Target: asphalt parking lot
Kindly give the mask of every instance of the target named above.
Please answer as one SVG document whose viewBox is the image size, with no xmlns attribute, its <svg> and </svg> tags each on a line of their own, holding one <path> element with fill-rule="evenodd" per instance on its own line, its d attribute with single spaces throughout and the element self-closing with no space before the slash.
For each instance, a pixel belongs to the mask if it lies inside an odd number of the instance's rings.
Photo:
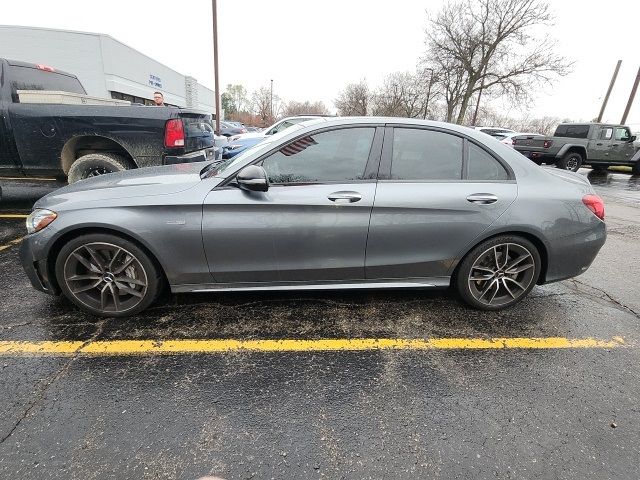
<svg viewBox="0 0 640 480">
<path fill-rule="evenodd" d="M 468 310 L 448 292 L 399 291 L 203 294 L 169 296 L 159 305 L 131 319 L 96 319 L 83 314 L 67 302 L 32 290 L 18 262 L 17 245 L 24 232 L 23 219 L 35 199 L 56 187 L 55 182 L 2 180 L 3 198 L 0 208 L 0 411 L 0 478 L 160 478 L 193 479 L 210 474 L 229 479 L 270 478 L 497 478 L 640 479 L 640 353 L 640 178 L 624 173 L 595 174 L 583 169 L 606 202 L 609 237 L 592 268 L 578 278 L 535 288 L 530 297 L 510 310 L 489 314 Z"/>
</svg>

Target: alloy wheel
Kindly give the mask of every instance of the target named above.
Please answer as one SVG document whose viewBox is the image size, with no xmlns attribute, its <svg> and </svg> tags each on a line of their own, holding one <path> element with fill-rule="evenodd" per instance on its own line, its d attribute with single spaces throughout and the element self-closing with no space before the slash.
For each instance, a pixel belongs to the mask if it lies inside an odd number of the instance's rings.
<svg viewBox="0 0 640 480">
<path fill-rule="evenodd" d="M 77 300 L 88 307 L 105 312 L 119 313 L 133 309 L 142 302 L 148 291 L 148 281 L 147 274 L 140 261 L 131 253 L 122 247 L 108 243 L 95 242 L 82 245 L 74 250 L 67 258 L 64 265 L 64 280 L 68 289 Z"/>
<path fill-rule="evenodd" d="M 469 289 L 474 298 L 479 302 L 485 305 L 495 307 L 514 302 L 526 293 L 536 277 L 536 265 L 532 254 L 528 249 L 521 245 L 513 243 L 503 243 L 491 247 L 478 256 L 471 269 L 468 277 Z"/>
</svg>

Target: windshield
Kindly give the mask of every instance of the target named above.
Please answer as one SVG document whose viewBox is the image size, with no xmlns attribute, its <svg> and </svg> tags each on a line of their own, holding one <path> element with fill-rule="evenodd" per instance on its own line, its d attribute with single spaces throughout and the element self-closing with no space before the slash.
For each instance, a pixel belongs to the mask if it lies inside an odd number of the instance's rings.
<svg viewBox="0 0 640 480">
<path fill-rule="evenodd" d="M 200 175 L 202 179 L 208 178 L 222 174 L 228 170 L 231 171 L 244 162 L 249 157 L 260 151 L 266 151 L 276 142 L 281 138 L 291 133 L 296 130 L 303 128 L 303 126 L 299 124 L 297 125 L 293 125 L 284 131 L 266 138 L 261 142 L 249 148 L 232 158 L 217 164 L 209 164 L 201 171 Z"/>
</svg>

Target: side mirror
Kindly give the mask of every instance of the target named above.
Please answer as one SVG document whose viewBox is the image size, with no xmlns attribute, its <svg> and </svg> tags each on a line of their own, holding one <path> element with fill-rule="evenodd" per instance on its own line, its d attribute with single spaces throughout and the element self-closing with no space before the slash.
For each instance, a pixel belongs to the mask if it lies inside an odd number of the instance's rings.
<svg viewBox="0 0 640 480">
<path fill-rule="evenodd" d="M 242 190 L 265 192 L 269 190 L 269 180 L 266 171 L 262 167 L 255 165 L 250 165 L 241 170 L 236 176 L 236 180 L 239 186 Z"/>
<path fill-rule="evenodd" d="M 634 135 L 630 137 L 628 141 L 629 143 L 633 143 L 632 142 L 636 141 L 637 137 L 637 136 Z"/>
</svg>

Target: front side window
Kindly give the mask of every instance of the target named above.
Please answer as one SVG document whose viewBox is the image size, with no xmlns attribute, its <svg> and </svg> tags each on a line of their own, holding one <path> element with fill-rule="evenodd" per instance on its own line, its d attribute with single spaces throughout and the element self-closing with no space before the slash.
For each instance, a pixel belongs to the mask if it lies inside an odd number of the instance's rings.
<svg viewBox="0 0 640 480">
<path fill-rule="evenodd" d="M 404 128 L 395 128 L 394 133 L 391 172 L 391 178 L 399 180 L 462 180 L 463 142 L 461 138 L 450 134 L 435 131 Z"/>
<path fill-rule="evenodd" d="M 308 135 L 286 145 L 264 160 L 262 164 L 268 175 L 271 183 L 278 184 L 301 183 L 346 182 L 362 180 L 374 137 L 375 128 L 349 128 Z"/>
<path fill-rule="evenodd" d="M 476 180 L 499 181 L 508 180 L 508 174 L 505 168 L 494 158 L 483 149 L 472 143 L 469 143 L 468 154 L 468 171 L 467 178 L 470 180 Z"/>
<path fill-rule="evenodd" d="M 628 129 L 624 128 L 616 128 L 615 131 L 615 140 L 624 141 L 628 141 L 630 137 L 630 134 Z"/>
</svg>

